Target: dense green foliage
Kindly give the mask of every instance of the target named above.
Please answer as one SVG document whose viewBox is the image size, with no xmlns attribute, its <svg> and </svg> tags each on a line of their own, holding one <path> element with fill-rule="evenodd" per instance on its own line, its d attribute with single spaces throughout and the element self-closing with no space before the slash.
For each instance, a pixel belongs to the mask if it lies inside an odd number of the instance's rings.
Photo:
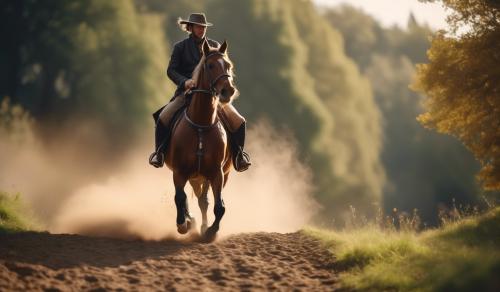
<svg viewBox="0 0 500 292">
<path fill-rule="evenodd" d="M 382 230 L 373 226 L 369 228 L 339 232 L 335 232 L 313 229 L 307 229 L 305 233 L 321 240 L 329 247 L 337 262 L 336 268 L 341 274 L 341 281 L 344 286 L 361 290 L 377 291 L 381 290 L 410 291 L 496 291 L 500 285 L 497 275 L 500 271 L 500 208 L 495 208 L 484 215 L 465 219 L 449 224 L 439 229 L 427 231 L 420 234 L 411 231 L 399 232 L 392 230 Z"/>
<path fill-rule="evenodd" d="M 163 39 L 161 31 L 153 18 L 145 18 L 137 14 L 131 1 L 105 1 L 101 0 L 83 1 L 21 1 L 9 0 L 2 3 L 0 8 L 1 36 L 3 44 L 0 48 L 0 62 L 7 65 L 0 67 L 0 96 L 10 96 L 14 103 L 20 103 L 44 126 L 48 127 L 50 132 L 89 120 L 100 125 L 110 140 L 109 145 L 120 139 L 130 137 L 146 124 L 141 123 L 152 109 L 152 101 L 163 99 L 166 89 L 165 83 L 161 76 L 166 59 Z M 147 29 L 149 34 L 142 34 L 142 29 Z M 126 124 L 128 131 L 122 130 Z"/>
<path fill-rule="evenodd" d="M 417 207 L 424 222 L 437 224 L 437 206 L 442 205 L 449 205 L 453 199 L 460 204 L 476 204 L 478 191 L 473 177 L 478 167 L 471 154 L 457 141 L 450 137 L 431 132 L 423 128 L 414 118 L 423 112 L 420 104 L 423 98 L 408 88 L 415 75 L 415 64 L 426 60 L 425 53 L 430 44 L 428 40 L 432 32 L 428 27 L 419 25 L 410 14 L 406 30 L 396 27 L 384 28 L 370 16 L 357 9 L 347 6 L 325 10 L 324 15 L 334 28 L 338 28 L 344 38 L 346 51 L 349 56 L 353 58 L 371 82 L 375 99 L 382 113 L 384 135 L 381 159 L 387 175 L 387 181 L 383 199 L 386 212 L 395 208 L 410 211 Z"/>
<path fill-rule="evenodd" d="M 433 39 L 431 48 L 428 53 L 429 63 L 422 65 L 418 67 L 418 78 L 414 87 L 428 96 L 425 102 L 426 112 L 419 116 L 419 121 L 427 127 L 434 129 L 439 132 L 452 135 L 460 140 L 474 155 L 480 162 L 482 167 L 479 176 L 482 186 L 487 190 L 500 190 L 500 44 L 500 5 L 498 1 L 480 0 L 459 1 L 455 0 L 442 0 L 443 5 L 452 11 L 452 15 L 447 19 L 451 27 L 450 31 L 441 31 Z"/>
</svg>

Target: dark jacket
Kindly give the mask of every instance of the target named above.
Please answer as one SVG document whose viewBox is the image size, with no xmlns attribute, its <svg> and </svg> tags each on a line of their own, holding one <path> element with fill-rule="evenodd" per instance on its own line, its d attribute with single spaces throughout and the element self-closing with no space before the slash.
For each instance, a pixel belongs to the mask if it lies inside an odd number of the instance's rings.
<svg viewBox="0 0 500 292">
<path fill-rule="evenodd" d="M 192 77 L 192 73 L 201 58 L 201 53 L 194 37 L 190 33 L 189 37 L 175 44 L 167 70 L 168 77 L 177 85 L 176 96 L 184 91 L 184 82 Z M 206 39 L 211 47 L 219 47 L 220 45 L 217 41 L 207 38 Z"/>
</svg>

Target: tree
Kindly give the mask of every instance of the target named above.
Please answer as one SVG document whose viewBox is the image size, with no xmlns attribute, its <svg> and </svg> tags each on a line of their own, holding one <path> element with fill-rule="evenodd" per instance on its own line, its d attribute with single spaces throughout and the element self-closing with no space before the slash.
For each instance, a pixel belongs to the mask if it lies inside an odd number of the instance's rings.
<svg viewBox="0 0 500 292">
<path fill-rule="evenodd" d="M 109 146 L 115 148 L 120 145 L 119 140 L 129 139 L 142 130 L 151 112 L 163 102 L 168 83 L 163 74 L 167 55 L 160 22 L 154 17 L 137 14 L 131 0 L 123 1 L 105 1 L 101 0 L 81 1 L 72 0 L 47 2 L 30 0 L 24 1 L 8 0 L 0 6 L 1 37 L 6 46 L 0 47 L 0 59 L 5 66 L 0 67 L 0 97 L 10 96 L 13 102 L 22 105 L 36 119 L 41 139 L 45 132 L 56 133 L 64 127 L 75 127 L 85 121 L 92 121 L 101 126 L 97 128 L 110 138 Z M 141 29 L 147 29 L 149 34 L 142 34 Z"/>
<path fill-rule="evenodd" d="M 395 209 L 411 212 L 415 208 L 419 209 L 419 214 L 427 224 L 438 224 L 437 211 L 438 206 L 449 205 L 454 201 L 458 204 L 478 204 L 478 189 L 474 180 L 474 174 L 478 169 L 478 164 L 464 146 L 457 140 L 425 129 L 415 119 L 422 111 L 420 104 L 423 97 L 407 88 L 415 74 L 415 64 L 427 60 L 426 52 L 430 45 L 429 36 L 433 34 L 429 27 L 419 24 L 410 13 L 407 28 L 396 27 L 384 28 L 371 16 L 356 8 L 346 5 L 336 8 L 325 8 L 322 15 L 344 36 L 346 52 L 354 60 L 371 83 L 374 97 L 382 113 L 383 137 L 383 145 L 381 157 L 387 176 L 387 182 L 383 192 L 383 206 L 388 213 Z"/>
<path fill-rule="evenodd" d="M 236 104 L 250 121 L 265 117 L 271 120 L 275 127 L 288 129 L 298 140 L 302 159 L 308 162 L 313 170 L 317 198 L 324 207 L 323 215 L 329 219 L 341 217 L 342 212 L 348 211 L 351 204 L 367 212 L 373 211 L 374 202 L 379 202 L 385 175 L 379 159 L 381 139 L 380 134 L 380 116 L 369 87 L 368 80 L 362 77 L 354 63 L 344 52 L 342 36 L 323 19 L 310 1 L 248 0 L 244 1 L 212 0 L 207 2 L 207 14 L 215 24 L 209 35 L 219 40 L 228 39 L 230 56 L 235 63 L 236 83 L 242 93 L 241 98 L 236 100 Z"/>
<path fill-rule="evenodd" d="M 414 89 L 427 95 L 424 104 L 426 111 L 417 118 L 423 125 L 439 132 L 452 135 L 460 140 L 471 151 L 481 164 L 481 169 L 478 176 L 480 182 L 485 190 L 500 190 L 500 2 L 491 0 L 442 0 L 443 5 L 451 10 L 452 14 L 446 19 L 451 28 L 437 33 L 428 52 L 429 63 L 417 66 L 417 79 L 414 85 Z"/>
</svg>

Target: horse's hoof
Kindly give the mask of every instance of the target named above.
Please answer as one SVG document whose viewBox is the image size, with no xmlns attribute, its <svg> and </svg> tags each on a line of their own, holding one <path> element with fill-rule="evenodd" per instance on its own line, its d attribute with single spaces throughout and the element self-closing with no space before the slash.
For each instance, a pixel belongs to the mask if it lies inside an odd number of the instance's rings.
<svg viewBox="0 0 500 292">
<path fill-rule="evenodd" d="M 212 226 L 208 228 L 207 227 L 205 234 L 204 232 L 204 237 L 207 242 L 213 242 L 216 238 L 218 230 L 218 228 L 213 226 Z"/>
<path fill-rule="evenodd" d="M 182 234 L 186 234 L 189 230 L 189 224 L 190 224 L 188 220 L 187 220 L 182 224 L 177 224 L 177 229 L 178 233 Z"/>
<path fill-rule="evenodd" d="M 205 234 L 208 228 L 207 224 L 202 224 L 201 227 L 201 233 L 202 235 Z"/>
</svg>

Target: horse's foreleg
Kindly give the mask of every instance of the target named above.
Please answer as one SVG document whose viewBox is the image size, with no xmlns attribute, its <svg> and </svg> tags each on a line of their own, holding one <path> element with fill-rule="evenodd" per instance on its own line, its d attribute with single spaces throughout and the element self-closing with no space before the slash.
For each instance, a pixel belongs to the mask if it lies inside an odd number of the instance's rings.
<svg viewBox="0 0 500 292">
<path fill-rule="evenodd" d="M 177 216 L 176 220 L 178 232 L 184 235 L 190 228 L 191 222 L 191 218 L 189 214 L 188 206 L 187 201 L 187 196 L 184 189 L 188 179 L 178 173 L 174 172 L 173 178 L 174 182 L 175 190 L 175 196 L 174 198 L 177 211 Z M 188 217 L 186 221 L 186 216 Z"/>
<path fill-rule="evenodd" d="M 206 232 L 208 224 L 207 214 L 208 206 L 209 206 L 208 195 L 209 182 L 208 181 L 204 181 L 202 185 L 202 188 L 200 196 L 198 198 L 198 204 L 200 208 L 202 214 L 202 218 L 201 233 L 203 234 Z"/>
<path fill-rule="evenodd" d="M 211 185 L 214 196 L 214 209 L 215 219 L 213 224 L 207 230 L 206 234 L 208 238 L 214 238 L 216 233 L 219 229 L 219 225 L 222 218 L 225 212 L 225 208 L 221 193 L 222 187 L 224 183 L 224 175 L 221 169 L 214 177 L 211 181 Z"/>
</svg>

